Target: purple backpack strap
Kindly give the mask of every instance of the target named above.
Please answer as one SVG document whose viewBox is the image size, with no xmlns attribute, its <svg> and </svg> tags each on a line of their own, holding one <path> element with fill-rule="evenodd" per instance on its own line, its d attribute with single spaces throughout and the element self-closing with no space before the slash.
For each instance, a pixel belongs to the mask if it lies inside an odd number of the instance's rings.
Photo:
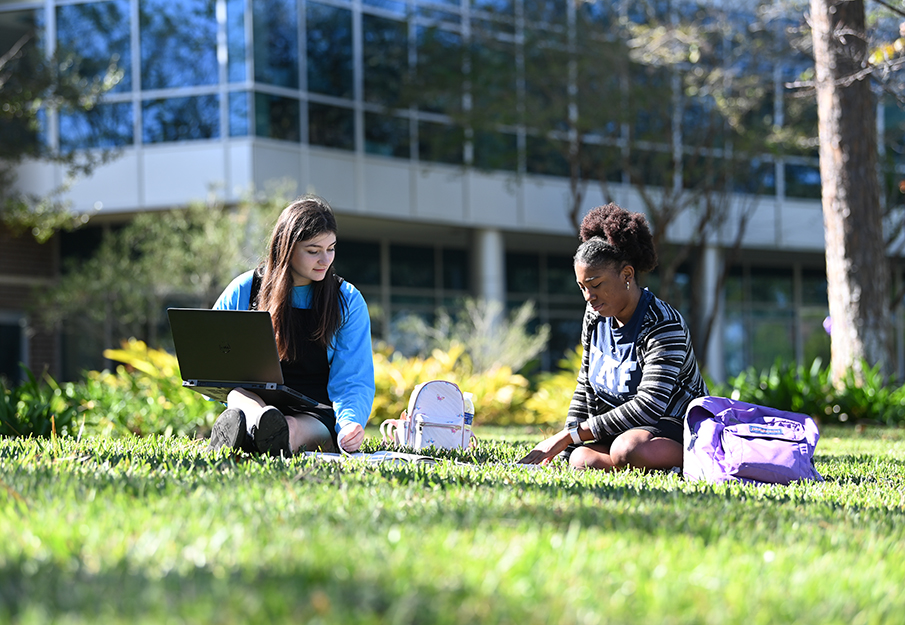
<svg viewBox="0 0 905 625">
<path fill-rule="evenodd" d="M 739 481 L 786 484 L 800 480 L 823 480 L 813 465 L 813 458 L 819 436 L 819 432 L 813 419 L 805 415 L 720 397 L 706 396 L 692 401 L 686 413 L 684 445 L 684 474 L 688 479 L 714 482 Z"/>
</svg>

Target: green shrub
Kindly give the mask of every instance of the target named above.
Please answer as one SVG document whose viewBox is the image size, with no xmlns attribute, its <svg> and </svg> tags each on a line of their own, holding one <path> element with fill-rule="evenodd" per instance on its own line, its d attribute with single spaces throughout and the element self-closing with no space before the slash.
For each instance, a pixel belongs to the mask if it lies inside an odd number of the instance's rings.
<svg viewBox="0 0 905 625">
<path fill-rule="evenodd" d="M 118 435 L 129 434 L 141 436 L 153 434 L 194 436 L 209 430 L 222 408 L 221 403 L 206 400 L 199 393 L 183 387 L 176 357 L 165 351 L 148 348 L 145 343 L 134 339 L 123 343 L 122 349 L 104 351 L 105 357 L 121 363 L 114 371 L 90 371 L 80 389 L 82 406 L 98 433 Z"/>
<path fill-rule="evenodd" d="M 43 376 L 44 382 L 39 381 L 31 371 L 24 367 L 28 379 L 18 386 L 10 387 L 0 377 L 0 391 L 3 395 L 0 399 L 0 436 L 22 437 L 33 436 L 41 437 L 69 434 L 76 422 L 80 410 L 78 403 L 76 385 L 69 383 L 61 386 L 48 375 Z"/>
<path fill-rule="evenodd" d="M 852 371 L 848 373 L 841 389 L 837 390 L 832 384 L 830 366 L 824 367 L 818 358 L 807 368 L 777 360 L 771 367 L 760 372 L 751 368 L 730 379 L 723 385 L 712 385 L 710 394 L 729 397 L 751 403 L 807 414 L 824 423 L 881 423 L 887 425 L 905 425 L 905 389 L 892 377 L 883 377 L 878 367 L 863 366 L 862 382 L 857 382 Z"/>
<path fill-rule="evenodd" d="M 527 413 L 524 422 L 535 424 L 550 424 L 555 425 L 564 423 L 568 412 L 568 408 L 575 390 L 578 372 L 581 366 L 582 348 L 579 344 L 575 349 L 569 351 L 563 359 L 559 361 L 557 370 L 552 372 L 542 372 L 537 377 L 537 386 L 535 391 L 526 402 L 525 406 Z"/>
<path fill-rule="evenodd" d="M 905 389 L 891 376 L 885 377 L 880 373 L 879 365 L 872 368 L 865 365 L 862 369 L 862 381 L 858 384 L 851 369 L 846 375 L 844 387 L 835 393 L 833 405 L 827 409 L 827 415 L 840 422 L 869 423 L 876 423 L 888 425 L 905 425 Z M 829 369 L 825 374 L 829 378 Z"/>
<path fill-rule="evenodd" d="M 461 345 L 454 345 L 447 351 L 435 349 L 428 358 L 407 358 L 387 348 L 375 350 L 374 357 L 376 394 L 371 415 L 371 423 L 379 423 L 387 418 L 397 418 L 406 407 L 411 393 L 417 384 L 436 379 L 443 379 L 455 383 L 465 392 L 474 393 L 475 421 L 479 424 L 501 424 L 526 423 L 524 405 L 530 394 L 528 380 L 523 376 L 513 373 L 510 367 L 500 366 L 487 371 L 476 371 Z"/>
<path fill-rule="evenodd" d="M 471 365 L 473 371 L 490 371 L 507 367 L 517 373 L 523 373 L 545 349 L 550 335 L 549 325 L 543 324 L 530 328 L 531 322 L 536 316 L 534 301 L 527 301 L 506 316 L 501 303 L 479 299 L 463 298 L 458 311 L 453 316 L 444 308 L 438 309 L 433 325 L 429 325 L 420 316 L 412 314 L 404 316 L 394 322 L 390 337 L 391 349 L 407 357 L 429 358 L 437 349 L 446 352 L 461 349 Z"/>
</svg>

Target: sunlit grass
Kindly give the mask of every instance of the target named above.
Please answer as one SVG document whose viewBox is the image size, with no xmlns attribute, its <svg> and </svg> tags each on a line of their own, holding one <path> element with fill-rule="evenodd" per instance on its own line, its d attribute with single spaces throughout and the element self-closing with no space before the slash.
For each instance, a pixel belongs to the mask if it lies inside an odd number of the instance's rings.
<svg viewBox="0 0 905 625">
<path fill-rule="evenodd" d="M 30 623 L 243 622 L 416 623 L 896 623 L 905 609 L 905 439 L 903 430 L 826 430 L 818 446 L 817 467 L 827 481 L 786 487 L 694 484 L 674 474 L 578 473 L 561 466 L 532 470 L 512 465 L 542 434 L 536 429 L 485 429 L 478 429 L 481 443 L 475 452 L 443 452 L 438 465 L 372 465 L 351 461 L 341 465 L 308 459 L 234 458 L 205 451 L 206 442 L 181 438 L 0 440 L 0 622 Z M 367 450 L 381 447 L 372 437 Z"/>
</svg>

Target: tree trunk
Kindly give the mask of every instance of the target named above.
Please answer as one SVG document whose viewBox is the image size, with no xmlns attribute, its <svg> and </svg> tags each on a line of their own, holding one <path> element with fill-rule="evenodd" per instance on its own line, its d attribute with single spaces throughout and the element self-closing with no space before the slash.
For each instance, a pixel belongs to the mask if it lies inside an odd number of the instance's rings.
<svg viewBox="0 0 905 625">
<path fill-rule="evenodd" d="M 820 167 L 825 234 L 829 308 L 832 322 L 831 345 L 833 383 L 838 387 L 849 369 L 860 379 L 863 362 L 870 366 L 880 364 L 884 373 L 888 373 L 893 361 L 889 350 L 890 322 L 887 315 L 888 277 L 877 168 L 877 140 L 875 108 L 867 73 L 861 73 L 866 66 L 867 50 L 864 0 L 811 0 L 811 21 L 815 63 L 819 122 Z"/>
</svg>

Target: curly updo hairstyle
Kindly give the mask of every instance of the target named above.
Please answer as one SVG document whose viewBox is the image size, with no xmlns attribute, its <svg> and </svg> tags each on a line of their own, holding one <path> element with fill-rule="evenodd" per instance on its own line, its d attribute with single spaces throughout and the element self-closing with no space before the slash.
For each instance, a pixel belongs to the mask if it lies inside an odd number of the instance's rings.
<svg viewBox="0 0 905 625">
<path fill-rule="evenodd" d="M 644 214 L 630 212 L 613 203 L 591 209 L 583 219 L 580 228 L 580 238 L 582 242 L 574 257 L 574 263 L 591 267 L 618 266 L 617 269 L 626 264 L 633 266 L 637 273 L 648 273 L 657 266 L 658 260 L 651 233 Z"/>
</svg>

